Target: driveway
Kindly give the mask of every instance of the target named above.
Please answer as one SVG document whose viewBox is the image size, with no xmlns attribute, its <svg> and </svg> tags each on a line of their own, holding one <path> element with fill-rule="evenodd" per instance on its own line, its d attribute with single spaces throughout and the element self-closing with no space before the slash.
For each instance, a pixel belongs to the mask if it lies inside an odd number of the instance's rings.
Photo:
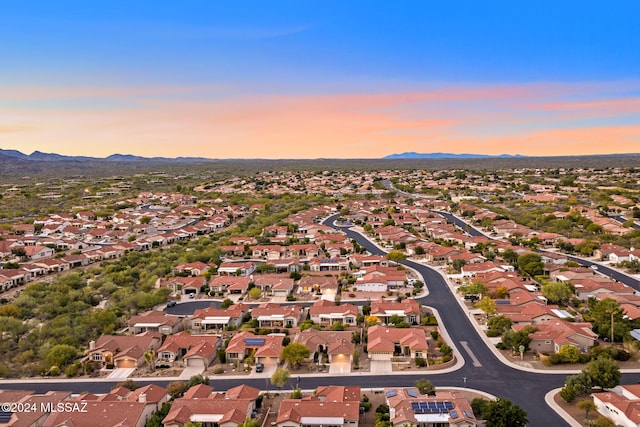
<svg viewBox="0 0 640 427">
<path fill-rule="evenodd" d="M 392 371 L 392 365 L 390 361 L 381 361 L 371 360 L 370 363 L 370 373 L 373 374 L 380 374 L 391 373 Z"/>
<path fill-rule="evenodd" d="M 347 374 L 351 373 L 351 363 L 349 362 L 334 362 L 330 364 L 329 371 L 330 374 Z"/>
<path fill-rule="evenodd" d="M 137 368 L 115 368 L 107 377 L 107 378 L 112 379 L 125 379 L 129 377 L 136 369 Z"/>
<path fill-rule="evenodd" d="M 179 379 L 184 379 L 188 380 L 189 379 L 193 376 L 202 374 L 204 370 L 202 367 L 186 367 L 182 372 L 179 377 L 181 378 Z"/>
</svg>

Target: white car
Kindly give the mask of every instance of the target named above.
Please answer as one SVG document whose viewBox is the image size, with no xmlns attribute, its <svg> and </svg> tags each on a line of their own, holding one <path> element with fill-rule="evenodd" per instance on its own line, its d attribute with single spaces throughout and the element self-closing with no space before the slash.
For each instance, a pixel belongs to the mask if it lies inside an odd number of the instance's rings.
<svg viewBox="0 0 640 427">
<path fill-rule="evenodd" d="M 594 270 L 598 270 L 598 266 L 596 265 L 591 265 L 590 268 Z"/>
</svg>

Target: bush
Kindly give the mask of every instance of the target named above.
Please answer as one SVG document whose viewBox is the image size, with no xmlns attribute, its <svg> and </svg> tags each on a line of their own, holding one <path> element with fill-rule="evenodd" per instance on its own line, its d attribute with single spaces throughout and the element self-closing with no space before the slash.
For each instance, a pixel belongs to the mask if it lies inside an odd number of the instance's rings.
<svg viewBox="0 0 640 427">
<path fill-rule="evenodd" d="M 453 357 L 451 354 L 447 354 L 442 357 L 442 363 L 445 363 L 450 361 L 454 358 Z"/>
<path fill-rule="evenodd" d="M 437 340 L 439 337 L 439 332 L 436 330 L 431 331 L 431 337 L 435 340 Z"/>
<path fill-rule="evenodd" d="M 569 403 L 573 402 L 576 398 L 578 393 L 573 387 L 564 386 L 561 390 L 559 394 L 565 402 Z"/>
<path fill-rule="evenodd" d="M 501 330 L 489 329 L 485 331 L 487 332 L 486 333 L 487 337 L 497 337 L 501 335 Z"/>
<path fill-rule="evenodd" d="M 426 366 L 427 364 L 427 360 L 422 357 L 416 357 L 415 360 L 416 366 L 421 368 Z"/>
<path fill-rule="evenodd" d="M 220 374 L 224 373 L 224 367 L 221 365 L 216 365 L 215 367 L 214 365 L 213 372 L 215 374 Z"/>
<path fill-rule="evenodd" d="M 79 374 L 78 373 L 80 367 L 78 364 L 74 364 L 69 366 L 65 369 L 65 375 L 70 378 L 75 377 Z"/>
<path fill-rule="evenodd" d="M 562 356 L 556 353 L 549 355 L 549 357 L 547 359 L 550 365 L 555 365 L 564 363 Z"/>
</svg>

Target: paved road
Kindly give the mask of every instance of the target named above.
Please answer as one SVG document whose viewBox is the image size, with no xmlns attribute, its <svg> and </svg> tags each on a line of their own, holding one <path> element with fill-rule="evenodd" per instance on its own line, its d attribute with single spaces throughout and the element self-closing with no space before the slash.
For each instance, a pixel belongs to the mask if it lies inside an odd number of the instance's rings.
<svg viewBox="0 0 640 427">
<path fill-rule="evenodd" d="M 366 375 L 303 377 L 300 384 L 305 389 L 311 389 L 321 385 L 349 385 L 355 383 L 365 388 L 412 386 L 416 379 L 427 376 L 436 387 L 453 386 L 463 386 L 465 377 L 467 386 L 509 399 L 527 411 L 531 426 L 555 426 L 568 425 L 565 421 L 545 404 L 544 397 L 549 390 L 562 386 L 567 374 L 534 373 L 518 370 L 503 364 L 486 345 L 484 341 L 479 337 L 468 316 L 459 305 L 443 277 L 436 271 L 430 268 L 407 260 L 405 264 L 422 274 L 429 290 L 429 295 L 420 299 L 422 303 L 438 310 L 443 324 L 457 350 L 466 362 L 462 368 L 452 373 L 438 373 L 432 372 L 413 375 L 396 375 L 374 376 Z M 53 381 L 43 382 L 3 383 L 1 388 L 14 389 L 29 389 L 41 393 L 51 390 L 68 390 L 76 393 L 87 391 L 98 393 L 107 391 L 116 383 L 111 381 Z M 247 377 L 218 379 L 214 377 L 210 380 L 215 390 L 224 390 L 240 384 L 246 384 L 263 389 L 271 388 L 268 379 Z M 384 252 L 360 235 L 350 230 L 345 230 L 348 236 L 356 240 L 373 254 L 384 254 Z M 211 306 L 211 301 L 193 301 L 173 307 L 192 311 L 196 305 Z M 640 380 L 640 374 L 624 374 L 622 381 L 626 383 L 634 383 Z M 151 381 L 145 379 L 144 384 L 152 383 L 166 386 L 169 381 L 165 380 Z M 292 390 L 296 382 L 292 380 L 283 388 Z M 622 274 L 621 281 L 628 283 L 630 279 Z M 480 231 L 469 226 L 468 231 L 472 233 Z"/>
<path fill-rule="evenodd" d="M 447 283 L 440 273 L 429 267 L 408 260 L 403 263 L 419 272 L 424 278 L 429 291 L 428 296 L 418 299 L 422 304 L 435 308 L 439 313 L 444 327 L 466 363 L 462 368 L 455 372 L 444 374 L 430 374 L 429 379 L 437 386 L 464 386 L 463 377 L 467 378 L 467 386 L 506 398 L 518 404 L 529 413 L 530 424 L 536 426 L 548 425 L 559 426 L 567 423 L 547 406 L 544 400 L 545 394 L 551 389 L 562 386 L 566 378 L 566 374 L 540 374 L 517 370 L 503 364 L 486 345 L 483 339 L 479 337 L 466 312 L 460 307 Z M 373 254 L 384 254 L 385 252 L 353 230 L 344 230 L 348 235 Z M 387 384 L 397 386 L 405 384 L 408 378 L 391 375 L 383 379 Z M 367 380 L 367 384 L 380 382 L 379 378 L 372 377 Z"/>
</svg>

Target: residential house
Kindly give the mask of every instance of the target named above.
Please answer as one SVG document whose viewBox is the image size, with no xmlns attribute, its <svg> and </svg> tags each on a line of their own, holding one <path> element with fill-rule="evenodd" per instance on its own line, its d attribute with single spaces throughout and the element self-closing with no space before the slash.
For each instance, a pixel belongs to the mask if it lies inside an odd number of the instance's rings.
<svg viewBox="0 0 640 427">
<path fill-rule="evenodd" d="M 192 335 L 186 332 L 181 332 L 176 334 L 168 336 L 157 352 L 157 359 L 162 362 L 173 363 L 182 358 L 185 367 L 201 367 L 205 369 L 212 363 L 216 356 L 216 350 L 222 345 L 222 341 L 219 336 L 205 335 Z"/>
<path fill-rule="evenodd" d="M 260 393 L 258 389 L 244 385 L 238 386 L 230 389 L 225 393 L 214 392 L 211 386 L 200 384 L 189 389 L 182 398 L 175 399 L 170 411 L 162 421 L 164 427 L 182 427 L 196 423 L 205 426 L 236 427 L 244 423 L 246 419 L 253 419 L 256 406 L 256 400 Z"/>
<path fill-rule="evenodd" d="M 257 266 L 257 262 L 248 261 L 244 262 L 225 262 L 221 263 L 218 269 L 218 273 L 221 275 L 249 276 L 255 272 Z"/>
<path fill-rule="evenodd" d="M 302 294 L 307 293 L 312 293 L 316 295 L 321 295 L 323 299 L 333 300 L 337 294 L 338 288 L 338 282 L 336 278 L 332 276 L 328 276 L 309 275 L 301 278 L 298 283 L 298 293 Z"/>
<path fill-rule="evenodd" d="M 327 326 L 337 322 L 347 326 L 355 326 L 359 311 L 357 306 L 350 304 L 345 304 L 337 305 L 332 302 L 324 300 L 317 300 L 309 309 L 310 319 L 316 324 Z"/>
<path fill-rule="evenodd" d="M 598 335 L 592 331 L 592 324 L 584 322 L 568 322 L 563 320 L 555 319 L 535 324 L 536 331 L 529 335 L 532 341 L 529 345 L 530 349 L 539 353 L 548 354 L 557 353 L 563 345 L 570 345 L 576 347 L 583 353 L 587 353 L 597 342 Z M 514 326 L 514 330 L 518 331 L 525 327 L 524 325 Z"/>
<path fill-rule="evenodd" d="M 80 407 L 84 410 L 53 412 L 44 422 L 43 427 L 97 426 L 110 426 L 145 427 L 147 421 L 151 418 L 152 414 L 155 410 L 153 405 L 149 405 L 145 402 L 133 402 L 125 400 L 104 400 L 100 401 L 84 401 Z"/>
<path fill-rule="evenodd" d="M 174 274 L 187 274 L 193 276 L 198 276 L 202 275 L 210 270 L 211 266 L 199 261 L 195 261 L 197 262 L 178 264 L 174 269 Z"/>
<path fill-rule="evenodd" d="M 210 292 L 212 295 L 215 293 L 227 292 L 231 294 L 243 294 L 247 292 L 249 284 L 251 280 L 250 277 L 244 276 L 217 276 L 212 279 L 210 283 Z"/>
<path fill-rule="evenodd" d="M 397 328 L 384 325 L 376 325 L 368 328 L 368 337 L 367 350 L 369 359 L 373 361 L 386 361 L 391 362 L 392 358 L 402 357 L 413 359 L 417 357 L 426 357 L 429 348 L 426 335 L 423 329 L 413 328 Z"/>
<path fill-rule="evenodd" d="M 178 276 L 178 277 L 169 278 L 162 282 L 162 286 L 168 287 L 174 292 L 179 292 L 183 295 L 187 295 L 191 294 L 198 295 L 203 292 L 203 288 L 207 285 L 207 281 L 206 277 L 202 276 L 194 276 L 182 277 Z"/>
<path fill-rule="evenodd" d="M 183 329 L 183 323 L 180 317 L 168 314 L 163 311 L 152 310 L 139 315 L 132 316 L 128 321 L 129 332 L 133 334 L 138 334 L 146 332 L 150 332 L 159 333 L 163 335 L 173 334 Z"/>
<path fill-rule="evenodd" d="M 492 261 L 488 261 L 486 262 L 467 264 L 461 267 L 461 273 L 463 277 L 471 277 L 480 273 L 487 273 L 493 271 L 500 272 L 506 270 Z"/>
<path fill-rule="evenodd" d="M 251 310 L 251 315 L 253 319 L 257 319 L 260 328 L 267 327 L 297 327 L 300 321 L 302 313 L 302 308 L 297 305 L 281 305 L 274 303 L 263 303 Z"/>
<path fill-rule="evenodd" d="M 371 310 L 370 315 L 378 318 L 384 324 L 388 323 L 390 318 L 395 315 L 401 317 L 403 321 L 413 325 L 419 324 L 422 320 L 422 311 L 420 305 L 415 299 L 407 298 L 399 302 L 392 300 L 387 300 L 383 299 L 377 300 L 371 302 Z"/>
<path fill-rule="evenodd" d="M 281 403 L 275 423 L 276 427 L 321 427 L 325 426 L 340 427 L 358 427 L 360 415 L 360 388 L 356 386 L 342 387 L 331 386 L 318 388 L 318 394 L 311 396 L 307 396 L 301 399 L 284 399 Z"/>
<path fill-rule="evenodd" d="M 240 332 L 232 337 L 225 350 L 226 358 L 228 362 L 244 361 L 245 358 L 253 355 L 256 363 L 262 363 L 266 366 L 277 367 L 280 362 L 280 357 L 283 347 L 282 343 L 283 337 L 278 335 L 263 335 L 259 336 L 248 332 Z"/>
<path fill-rule="evenodd" d="M 264 295 L 271 295 L 281 297 L 285 297 L 291 294 L 294 288 L 294 280 L 285 275 L 270 274 L 266 275 L 258 275 L 253 277 L 253 282 L 256 288 L 262 290 Z"/>
<path fill-rule="evenodd" d="M 234 304 L 225 309 L 211 307 L 203 309 L 197 309 L 190 319 L 191 323 L 191 327 L 193 331 L 198 333 L 219 332 L 226 329 L 234 329 L 241 326 L 244 316 L 249 310 L 249 305 L 241 304 Z"/>
<path fill-rule="evenodd" d="M 389 388 L 384 390 L 385 395 L 390 414 L 390 421 L 394 427 L 401 427 L 409 425 L 433 427 L 474 427 L 478 424 L 468 400 L 460 392 L 437 392 L 435 396 L 422 395 L 416 388 Z"/>
<path fill-rule="evenodd" d="M 147 332 L 141 334 L 130 336 L 121 336 L 103 335 L 96 341 L 90 342 L 89 348 L 88 359 L 92 361 L 99 362 L 104 366 L 112 365 L 118 368 L 137 368 L 141 366 L 145 363 L 144 354 L 147 350 L 157 350 L 161 344 L 161 339 L 159 334 Z"/>
<path fill-rule="evenodd" d="M 36 411 L 9 411 L 5 409 L 1 411 L 3 419 L 0 422 L 4 426 L 42 426 L 50 412 L 40 410 L 43 406 L 50 405 L 55 408 L 58 403 L 63 403 L 69 401 L 72 397 L 70 392 L 50 391 L 43 394 L 37 394 L 33 391 L 27 390 L 0 390 L 0 398 L 3 403 L 7 403 L 21 405 L 25 408 L 31 408 L 35 406 L 38 410 Z"/>
<path fill-rule="evenodd" d="M 299 333 L 295 338 L 296 342 L 306 345 L 311 351 L 311 360 L 316 363 L 321 364 L 328 362 L 331 365 L 330 372 L 335 373 L 350 373 L 354 347 L 351 332 L 347 331 L 322 331 L 310 328 Z"/>
<path fill-rule="evenodd" d="M 625 385 L 617 387 L 614 391 L 610 391 L 601 393 L 593 393 L 592 396 L 598 412 L 602 415 L 612 420 L 616 426 L 632 427 L 636 427 L 640 425 L 640 391 L 638 385 Z"/>
</svg>

